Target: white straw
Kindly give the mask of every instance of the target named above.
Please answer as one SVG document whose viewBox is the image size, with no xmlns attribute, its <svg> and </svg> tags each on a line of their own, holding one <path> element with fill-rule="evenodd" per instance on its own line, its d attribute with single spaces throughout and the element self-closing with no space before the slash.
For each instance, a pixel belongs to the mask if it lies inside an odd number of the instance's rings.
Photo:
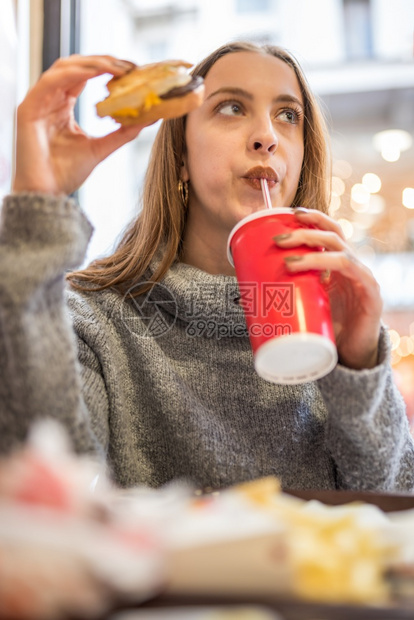
<svg viewBox="0 0 414 620">
<path fill-rule="evenodd" d="M 272 206 L 267 180 L 263 178 L 260 179 L 262 192 L 264 200 L 265 206 L 271 210 Z"/>
</svg>

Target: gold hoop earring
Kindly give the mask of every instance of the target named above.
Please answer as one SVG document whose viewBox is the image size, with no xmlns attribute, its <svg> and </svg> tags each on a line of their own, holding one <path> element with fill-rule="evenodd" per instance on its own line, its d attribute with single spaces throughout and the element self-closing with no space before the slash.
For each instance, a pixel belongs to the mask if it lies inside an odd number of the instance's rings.
<svg viewBox="0 0 414 620">
<path fill-rule="evenodd" d="M 178 182 L 178 193 L 183 206 L 186 209 L 188 205 L 189 197 L 189 182 L 187 181 L 182 181 L 181 178 Z"/>
</svg>

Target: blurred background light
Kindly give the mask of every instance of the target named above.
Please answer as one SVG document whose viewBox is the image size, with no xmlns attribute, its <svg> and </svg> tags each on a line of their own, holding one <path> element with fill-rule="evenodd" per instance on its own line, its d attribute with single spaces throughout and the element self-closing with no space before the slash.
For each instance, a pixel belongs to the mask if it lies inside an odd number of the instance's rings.
<svg viewBox="0 0 414 620">
<path fill-rule="evenodd" d="M 360 260 L 366 264 L 368 264 L 372 263 L 375 258 L 376 255 L 375 251 L 372 246 L 368 244 L 365 244 L 360 246 L 357 250 L 357 255 Z"/>
<path fill-rule="evenodd" d="M 330 206 L 329 208 L 331 213 L 335 213 L 337 211 L 341 208 L 341 197 L 334 193 L 332 193 L 331 197 Z"/>
<path fill-rule="evenodd" d="M 344 195 L 345 189 L 345 184 L 343 180 L 343 179 L 338 176 L 333 176 L 332 179 L 332 191 L 335 195 L 340 196 Z"/>
<path fill-rule="evenodd" d="M 372 194 L 377 193 L 381 188 L 382 183 L 380 177 L 374 173 L 366 173 L 363 175 L 362 182 L 363 186 L 367 188 L 368 191 Z"/>
<path fill-rule="evenodd" d="M 410 188 L 408 187 L 403 190 L 402 197 L 402 203 L 405 207 L 410 209 L 414 209 L 414 188 Z"/>
<path fill-rule="evenodd" d="M 339 177 L 345 180 L 351 177 L 353 170 L 351 165 L 348 161 L 339 159 L 333 162 L 332 170 L 334 175 Z"/>
<path fill-rule="evenodd" d="M 412 354 L 414 350 L 414 345 L 413 341 L 410 336 L 405 335 L 400 337 L 400 341 L 398 346 L 396 350 L 398 354 L 402 357 L 407 357 L 407 356 Z"/>
<path fill-rule="evenodd" d="M 377 215 L 383 213 L 385 210 L 386 206 L 386 202 L 384 198 L 382 196 L 378 195 L 371 195 L 369 200 L 368 211 L 371 214 Z"/>
<path fill-rule="evenodd" d="M 351 191 L 351 197 L 352 201 L 359 204 L 364 205 L 368 204 L 370 197 L 370 193 L 366 186 L 361 183 L 357 183 L 352 186 Z"/>
<path fill-rule="evenodd" d="M 398 347 L 400 343 L 400 336 L 398 332 L 394 329 L 390 329 L 389 331 L 389 335 L 391 343 L 391 346 L 392 350 L 396 350 Z"/>
<path fill-rule="evenodd" d="M 384 160 L 391 162 L 397 161 L 400 157 L 401 152 L 408 150 L 412 144 L 412 137 L 407 131 L 399 129 L 391 129 L 378 132 L 374 135 L 373 140 L 374 147 L 380 152 Z"/>
<path fill-rule="evenodd" d="M 350 239 L 352 237 L 354 230 L 353 224 L 347 219 L 345 218 L 340 218 L 338 221 L 344 233 L 346 239 Z"/>
</svg>

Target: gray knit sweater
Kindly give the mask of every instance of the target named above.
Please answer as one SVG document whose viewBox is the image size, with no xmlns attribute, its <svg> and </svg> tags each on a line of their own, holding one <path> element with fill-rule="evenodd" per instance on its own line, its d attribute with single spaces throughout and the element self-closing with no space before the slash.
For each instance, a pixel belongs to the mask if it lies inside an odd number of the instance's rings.
<svg viewBox="0 0 414 620">
<path fill-rule="evenodd" d="M 157 487 L 174 478 L 187 479 L 198 485 L 215 488 L 270 474 L 279 477 L 285 487 L 322 489 L 341 488 L 354 489 L 411 490 L 414 486 L 414 449 L 401 396 L 393 383 L 386 331 L 381 334 L 379 366 L 371 370 L 355 371 L 340 366 L 320 381 L 295 386 L 275 385 L 264 381 L 255 373 L 242 310 L 237 303 L 237 286 L 234 277 L 211 275 L 179 262 L 172 267 L 162 283 L 155 286 L 150 294 L 135 298 L 109 290 L 82 294 L 69 290 L 65 299 L 64 273 L 82 263 L 92 228 L 74 200 L 21 193 L 4 199 L 0 228 L 0 451 L 5 452 L 24 438 L 34 420 L 47 416 L 60 420 L 68 429 L 77 451 L 96 450 L 105 456 L 115 480 L 123 487 L 140 483 Z"/>
</svg>

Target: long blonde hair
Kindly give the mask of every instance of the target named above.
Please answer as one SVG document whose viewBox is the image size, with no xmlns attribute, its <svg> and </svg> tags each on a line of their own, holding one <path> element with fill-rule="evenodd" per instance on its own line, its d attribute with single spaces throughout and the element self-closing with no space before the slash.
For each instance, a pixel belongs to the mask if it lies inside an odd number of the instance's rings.
<svg viewBox="0 0 414 620">
<path fill-rule="evenodd" d="M 142 208 L 137 218 L 132 221 L 112 255 L 94 260 L 87 268 L 71 273 L 67 277 L 74 289 L 83 290 L 113 288 L 123 294 L 143 277 L 158 250 L 162 247 L 162 257 L 151 277 L 151 283 L 160 281 L 175 260 L 179 259 L 186 218 L 185 209 L 177 189 L 180 178 L 180 171 L 186 147 L 185 140 L 185 129 L 186 117 L 165 121 L 161 125 L 154 142 L 144 182 Z M 304 156 L 299 183 L 292 207 L 300 206 L 318 209 L 327 213 L 328 207 L 329 176 L 326 126 L 318 104 L 299 65 L 292 55 L 280 47 L 269 45 L 259 46 L 249 42 L 240 41 L 230 43 L 219 48 L 198 64 L 191 73 L 204 78 L 210 69 L 219 59 L 227 54 L 246 51 L 273 55 L 288 64 L 296 74 L 304 102 Z M 148 290 L 149 286 L 134 287 L 135 294 L 140 294 Z"/>
</svg>

